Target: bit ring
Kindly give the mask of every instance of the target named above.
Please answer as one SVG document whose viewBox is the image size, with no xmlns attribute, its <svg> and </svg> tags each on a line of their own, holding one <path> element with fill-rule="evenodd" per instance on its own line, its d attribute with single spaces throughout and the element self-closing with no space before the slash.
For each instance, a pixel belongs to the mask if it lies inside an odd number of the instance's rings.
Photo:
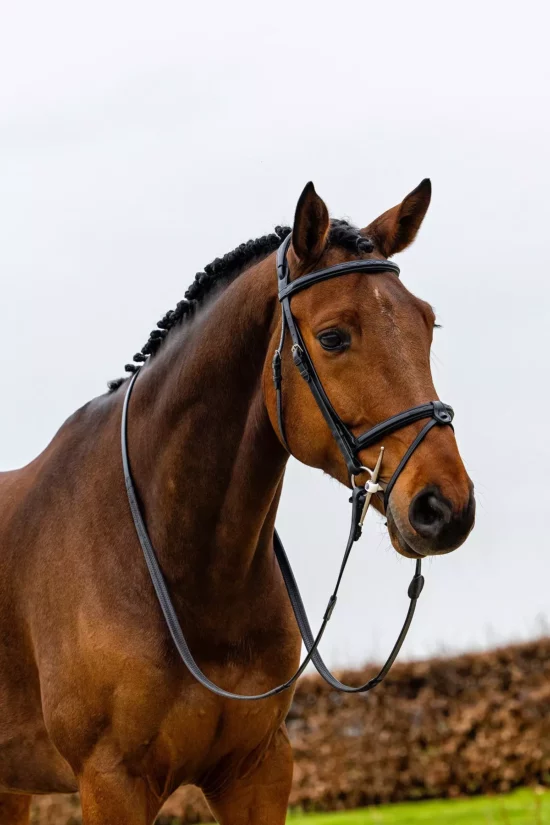
<svg viewBox="0 0 550 825">
<path fill-rule="evenodd" d="M 363 472 L 368 472 L 371 478 L 374 471 L 366 466 L 362 465 L 360 468 L 358 473 L 354 474 L 350 474 L 352 484 L 352 488 L 355 489 L 359 486 L 364 486 L 362 485 L 358 485 L 355 480 L 357 476 Z"/>
</svg>

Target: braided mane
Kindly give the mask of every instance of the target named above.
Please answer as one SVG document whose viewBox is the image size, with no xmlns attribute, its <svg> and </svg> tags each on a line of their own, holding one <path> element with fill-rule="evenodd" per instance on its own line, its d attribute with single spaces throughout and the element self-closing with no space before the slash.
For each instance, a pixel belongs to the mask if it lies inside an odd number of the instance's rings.
<svg viewBox="0 0 550 825">
<path fill-rule="evenodd" d="M 291 228 L 287 226 L 276 226 L 273 233 L 241 244 L 233 251 L 205 266 L 204 271 L 196 274 L 194 281 L 186 291 L 184 299 L 178 302 L 175 309 L 168 311 L 159 321 L 141 350 L 134 355 L 131 363 L 125 364 L 125 371 L 132 374 L 138 370 L 150 357 L 154 356 L 171 330 L 188 318 L 192 318 L 203 303 L 205 297 L 221 286 L 226 286 L 254 262 L 258 262 L 272 253 L 291 232 Z M 357 254 L 364 252 L 371 252 L 374 248 L 371 240 L 360 235 L 358 228 L 343 220 L 332 220 L 329 236 L 329 243 L 343 247 Z M 110 392 L 117 390 L 126 378 L 118 378 L 107 383 Z"/>
</svg>

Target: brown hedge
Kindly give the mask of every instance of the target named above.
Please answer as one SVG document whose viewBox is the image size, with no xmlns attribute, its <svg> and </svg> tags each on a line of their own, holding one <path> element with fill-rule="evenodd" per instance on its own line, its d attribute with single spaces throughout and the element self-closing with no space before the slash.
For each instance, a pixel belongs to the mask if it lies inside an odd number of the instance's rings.
<svg viewBox="0 0 550 825">
<path fill-rule="evenodd" d="M 396 665 L 384 685 L 364 696 L 338 694 L 312 675 L 300 680 L 287 722 L 296 757 L 291 805 L 308 810 L 330 810 L 356 807 L 374 803 L 508 791 L 515 786 L 533 784 L 550 785 L 550 638 L 487 652 Z M 210 819 L 204 799 L 195 787 L 178 790 L 164 807 L 160 821 L 198 822 Z M 36 805 L 34 823 L 53 825 L 79 821 L 74 800 L 67 800 L 59 813 L 59 801 L 46 799 Z M 374 674 L 374 668 L 341 674 L 347 682 L 363 682 Z"/>
</svg>

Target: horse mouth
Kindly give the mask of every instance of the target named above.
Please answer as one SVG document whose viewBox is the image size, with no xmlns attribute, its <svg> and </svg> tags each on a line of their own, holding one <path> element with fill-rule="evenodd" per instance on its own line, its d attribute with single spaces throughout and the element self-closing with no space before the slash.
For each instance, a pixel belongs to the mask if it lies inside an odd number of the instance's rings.
<svg viewBox="0 0 550 825">
<path fill-rule="evenodd" d="M 428 553 L 424 552 L 412 546 L 399 527 L 398 522 L 393 513 L 390 506 L 387 512 L 387 524 L 389 536 L 393 546 L 397 552 L 407 558 L 418 559 L 425 558 Z"/>
<path fill-rule="evenodd" d="M 416 535 L 411 535 L 410 529 L 406 525 L 401 523 L 401 518 L 399 512 L 393 512 L 390 505 L 386 514 L 388 532 L 393 546 L 398 553 L 408 558 L 417 559 L 421 559 L 431 556 L 445 555 L 453 551 L 462 544 L 470 531 L 471 527 L 456 541 L 446 546 L 440 546 L 421 537 Z"/>
</svg>

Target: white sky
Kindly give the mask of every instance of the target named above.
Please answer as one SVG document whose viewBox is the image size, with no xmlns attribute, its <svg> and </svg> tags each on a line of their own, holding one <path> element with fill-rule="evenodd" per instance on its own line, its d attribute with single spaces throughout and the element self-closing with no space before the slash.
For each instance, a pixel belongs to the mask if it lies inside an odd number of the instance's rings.
<svg viewBox="0 0 550 825">
<path fill-rule="evenodd" d="M 427 584 L 403 656 L 478 647 L 537 634 L 550 616 L 547 511 L 550 498 L 547 365 L 550 287 L 547 262 L 550 112 L 547 34 L 550 14 L 545 2 L 418 2 L 276 3 L 94 2 L 51 2 L 3 4 L 0 33 L 0 367 L 4 391 L 0 408 L 0 468 L 18 467 L 38 454 L 72 410 L 103 390 L 145 339 L 158 317 L 180 298 L 196 272 L 213 258 L 291 218 L 302 187 L 311 178 L 333 214 L 363 225 L 397 202 L 425 176 L 432 177 L 435 197 L 416 245 L 398 258 L 406 285 L 434 305 L 445 328 L 435 336 L 433 367 L 440 396 L 455 407 L 457 437 L 478 494 L 478 526 L 465 548 L 426 564 Z M 405 613 L 412 563 L 397 557 L 375 517 L 355 553 L 324 649 L 333 664 L 357 663 L 389 652 Z M 291 463 L 278 524 L 314 618 L 322 614 L 347 535 L 347 493 L 319 473 Z"/>
</svg>

